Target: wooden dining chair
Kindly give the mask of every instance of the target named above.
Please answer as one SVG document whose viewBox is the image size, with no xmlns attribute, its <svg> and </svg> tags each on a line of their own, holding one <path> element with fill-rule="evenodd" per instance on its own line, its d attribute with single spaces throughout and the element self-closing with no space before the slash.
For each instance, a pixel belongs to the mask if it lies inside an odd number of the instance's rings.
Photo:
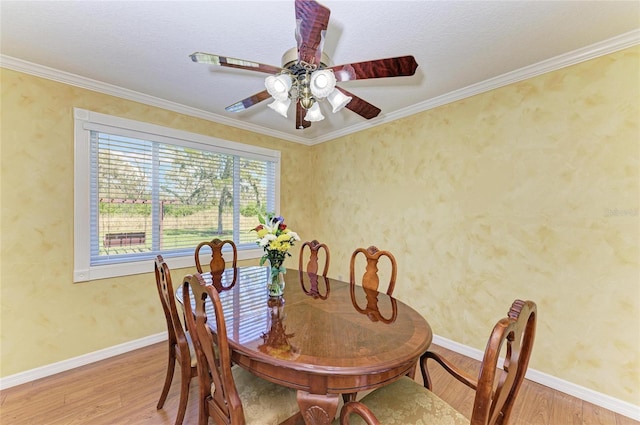
<svg viewBox="0 0 640 425">
<path fill-rule="evenodd" d="M 168 333 L 168 361 L 165 382 L 156 409 L 160 409 L 164 406 L 172 381 L 176 363 L 179 365 L 181 374 L 179 407 L 175 423 L 177 425 L 182 424 L 185 415 L 191 378 L 197 376 L 197 364 L 195 351 L 193 347 L 190 335 L 184 328 L 177 312 L 174 288 L 172 284 L 170 270 L 162 256 L 158 255 L 155 260 L 155 276 L 158 291 L 166 321 Z"/>
<path fill-rule="evenodd" d="M 301 245 L 299 259 L 299 270 L 303 271 L 303 263 L 306 256 L 306 251 L 309 251 L 309 257 L 305 270 L 307 274 L 318 274 L 320 261 L 319 260 L 319 251 L 324 250 L 324 260 L 322 276 L 326 278 L 330 263 L 330 253 L 326 244 L 318 242 L 316 239 L 311 241 L 306 241 Z"/>
<path fill-rule="evenodd" d="M 439 354 L 427 351 L 420 359 L 420 364 L 425 386 L 406 376 L 395 382 L 375 390 L 367 395 L 360 401 L 349 401 L 342 407 L 339 425 L 360 424 L 374 425 L 383 424 L 415 424 L 420 423 L 458 425 L 507 425 L 516 398 L 525 376 L 534 341 L 537 315 L 537 308 L 535 302 L 515 300 L 506 317 L 497 322 L 489 338 L 477 378 L 463 371 Z M 427 364 L 428 359 L 434 360 L 458 380 L 475 391 L 474 402 L 470 420 L 465 417 L 431 391 L 431 380 L 428 373 Z M 497 365 L 502 352 L 504 356 L 504 364 L 502 368 Z"/>
<path fill-rule="evenodd" d="M 308 295 L 319 298 L 326 299 L 330 290 L 327 275 L 330 263 L 330 252 L 326 244 L 318 242 L 317 240 L 305 241 L 301 246 L 299 257 L 299 276 L 303 291 Z M 320 294 L 318 286 L 318 275 L 319 265 L 322 265 L 322 276 L 325 282 L 326 290 L 324 295 Z M 305 272 L 308 277 L 310 287 L 308 290 L 305 284 L 306 280 L 304 276 Z M 308 257 L 308 259 L 305 270 L 303 268 L 304 260 Z M 322 249 L 324 255 L 319 254 Z"/>
<path fill-rule="evenodd" d="M 210 416 L 216 424 L 241 425 L 285 424 L 290 425 L 301 423 L 302 419 L 297 401 L 297 390 L 278 385 L 258 377 L 238 366 L 232 368 L 231 355 L 222 306 L 217 290 L 212 285 L 207 285 L 200 273 L 184 277 L 182 294 L 189 329 L 191 329 L 199 362 L 198 374 L 199 386 L 199 425 L 206 425 Z M 215 317 L 215 335 L 211 330 L 208 323 L 207 311 Z M 206 306 L 210 302 L 212 307 Z"/>
<path fill-rule="evenodd" d="M 378 263 L 381 257 L 385 257 L 389 260 L 390 266 L 390 272 L 389 281 L 386 292 L 387 295 L 391 296 L 394 290 L 397 272 L 397 264 L 395 258 L 392 253 L 388 251 L 380 250 L 374 246 L 370 246 L 367 248 L 357 248 L 352 254 L 350 262 L 350 283 L 352 295 L 354 291 L 356 283 L 356 271 L 358 262 L 358 258 L 364 256 L 366 264 L 364 273 L 360 282 L 362 287 L 368 290 L 379 291 L 380 281 L 378 274 Z M 357 393 L 343 393 L 342 397 L 345 403 L 356 400 Z M 414 373 L 415 369 L 414 367 L 410 373 L 412 378 Z"/>
<path fill-rule="evenodd" d="M 211 274 L 213 285 L 219 290 L 229 289 L 235 285 L 238 279 L 237 256 L 237 249 L 235 243 L 230 240 L 221 240 L 216 238 L 211 241 L 206 241 L 199 244 L 196 248 L 194 253 L 196 268 L 199 273 L 204 273 L 200 260 L 200 251 L 205 247 L 209 247 L 211 251 L 211 259 L 209 263 L 209 271 Z M 231 283 L 225 285 L 221 279 L 226 267 L 226 262 L 222 252 L 225 245 L 230 246 L 232 255 L 231 266 L 233 270 L 233 278 Z"/>
<path fill-rule="evenodd" d="M 387 295 L 392 295 L 395 286 L 397 271 L 397 265 L 396 260 L 392 253 L 384 250 L 379 250 L 376 246 L 371 246 L 367 248 L 359 248 L 354 251 L 351 257 L 350 268 L 350 281 L 351 285 L 356 285 L 356 280 L 355 276 L 357 260 L 360 254 L 364 255 L 367 263 L 366 268 L 361 281 L 361 285 L 366 288 L 380 291 L 379 287 L 378 264 L 380 258 L 387 257 L 390 262 L 390 277 L 386 292 Z"/>
</svg>

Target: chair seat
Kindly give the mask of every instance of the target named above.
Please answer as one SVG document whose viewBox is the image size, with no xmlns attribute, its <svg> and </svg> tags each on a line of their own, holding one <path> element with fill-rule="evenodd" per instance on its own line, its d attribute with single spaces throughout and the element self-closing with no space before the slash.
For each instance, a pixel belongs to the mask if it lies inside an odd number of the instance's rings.
<svg viewBox="0 0 640 425">
<path fill-rule="evenodd" d="M 359 401 L 348 400 L 341 410 L 340 418 L 343 425 L 363 424 L 363 417 L 368 424 L 397 425 L 467 425 L 471 423 L 479 425 L 489 425 L 508 424 L 516 396 L 525 376 L 534 339 L 537 316 L 537 307 L 535 302 L 516 299 L 512 304 L 506 317 L 499 320 L 493 328 L 485 351 L 477 380 L 471 375 L 436 353 L 427 351 L 421 355 L 419 364 L 424 382 L 424 386 L 406 376 L 391 384 L 374 390 Z M 474 390 L 475 394 L 471 420 L 469 420 L 432 392 L 432 381 L 427 368 L 428 359 L 435 361 L 457 380 Z M 498 366 L 502 348 L 506 350 L 503 367 Z"/>
<path fill-rule="evenodd" d="M 300 412 L 297 400 L 297 394 L 296 390 L 272 383 L 259 377 L 236 365 L 232 368 L 232 372 L 237 390 L 242 403 L 245 419 L 247 425 L 277 425 L 294 415 Z M 214 388 L 212 384 L 212 393 Z"/>
<path fill-rule="evenodd" d="M 470 421 L 431 391 L 409 377 L 404 377 L 397 381 L 378 389 L 367 395 L 361 400 L 375 415 L 381 424 L 388 425 L 469 425 Z M 349 425 L 366 425 L 365 420 L 354 414 L 349 417 Z M 335 419 L 332 425 L 339 425 L 339 419 Z"/>
</svg>

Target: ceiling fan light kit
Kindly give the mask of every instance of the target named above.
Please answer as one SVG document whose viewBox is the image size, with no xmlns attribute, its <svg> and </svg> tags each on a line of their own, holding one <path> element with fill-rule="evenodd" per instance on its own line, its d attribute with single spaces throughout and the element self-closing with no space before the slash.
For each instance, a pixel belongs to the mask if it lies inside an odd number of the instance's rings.
<svg viewBox="0 0 640 425">
<path fill-rule="evenodd" d="M 316 122 L 324 119 L 317 102 L 337 92 L 333 98 L 336 105 L 330 102 L 334 113 L 341 109 L 353 98 L 342 95 L 336 88 L 337 81 L 333 71 L 328 69 L 318 69 L 314 66 L 307 64 L 294 63 L 290 68 L 275 76 L 266 76 L 265 83 L 268 93 L 277 101 L 283 102 L 287 98 L 286 108 L 288 108 L 292 100 L 298 102 L 303 109 L 307 111 L 303 120 L 310 122 Z M 287 111 L 283 113 L 284 103 L 273 102 L 269 106 L 287 118 Z M 287 53 L 283 57 L 283 63 L 287 57 Z"/>
<path fill-rule="evenodd" d="M 307 111 L 304 118 L 307 121 L 311 122 L 315 122 L 323 120 L 325 117 L 323 116 L 319 106 L 318 103 L 313 103 L 313 104 Z"/>
<path fill-rule="evenodd" d="M 317 70 L 311 74 L 310 87 L 313 94 L 317 99 L 321 99 L 326 97 L 334 91 L 337 82 L 332 70 Z"/>
<path fill-rule="evenodd" d="M 312 66 L 302 66 L 289 60 L 289 51 L 282 57 L 285 67 L 288 63 L 291 68 L 283 71 L 279 74 L 266 77 L 265 86 L 269 95 L 275 100 L 267 106 L 286 117 L 291 100 L 296 99 L 307 112 L 304 118 L 307 122 L 316 122 L 325 119 L 316 101 L 332 96 L 330 101 L 334 113 L 341 109 L 353 98 L 345 96 L 336 89 L 337 81 L 332 70 L 326 69 L 316 69 Z M 302 68 L 300 70 L 294 67 Z"/>
<path fill-rule="evenodd" d="M 291 103 L 291 99 L 287 97 L 286 96 L 283 100 L 275 99 L 272 103 L 268 105 L 268 107 L 277 112 L 284 117 L 287 118 L 288 109 Z"/>
<path fill-rule="evenodd" d="M 292 86 L 292 80 L 290 76 L 286 74 L 282 74 L 275 76 L 270 76 L 265 79 L 265 86 L 268 92 L 274 99 L 278 100 L 283 101 L 289 97 L 289 92 Z"/>
<path fill-rule="evenodd" d="M 335 113 L 339 111 L 345 107 L 353 98 L 345 95 L 337 89 L 330 93 L 327 97 L 327 99 L 332 106 L 333 107 L 332 112 Z"/>
<path fill-rule="evenodd" d="M 412 55 L 333 66 L 329 67 L 329 58 L 322 50 L 331 11 L 314 0 L 295 0 L 296 37 L 297 47 L 289 50 L 282 56 L 282 68 L 264 64 L 212 54 L 197 52 L 190 55 L 192 61 L 218 66 L 237 68 L 270 74 L 265 80 L 265 90 L 224 108 L 230 112 L 240 112 L 270 97 L 275 100 L 267 106 L 285 117 L 293 100 L 296 106 L 296 128 L 303 129 L 315 122 L 324 120 L 318 101 L 326 98 L 335 114 L 345 107 L 366 119 L 374 118 L 380 113 L 380 109 L 349 92 L 337 87 L 337 83 L 352 80 L 407 76 L 414 75 L 418 65 Z"/>
</svg>

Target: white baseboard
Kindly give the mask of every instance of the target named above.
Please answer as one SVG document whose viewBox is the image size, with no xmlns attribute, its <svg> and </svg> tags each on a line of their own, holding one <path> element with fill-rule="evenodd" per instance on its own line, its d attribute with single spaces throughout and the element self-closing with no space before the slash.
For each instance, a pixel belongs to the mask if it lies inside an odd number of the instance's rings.
<svg viewBox="0 0 640 425">
<path fill-rule="evenodd" d="M 0 379 L 0 390 L 26 383 L 78 367 L 86 365 L 166 340 L 167 334 L 163 332 L 76 357 L 5 377 Z M 552 376 L 529 368 L 525 377 L 530 380 L 625 416 L 640 422 L 640 407 L 632 404 Z M 437 345 L 476 360 L 482 360 L 484 352 L 445 338 L 434 335 L 433 343 Z"/>
<path fill-rule="evenodd" d="M 62 372 L 122 354 L 137 349 L 141 348 L 163 341 L 167 340 L 167 333 L 163 332 L 158 334 L 153 335 L 114 346 L 58 362 L 33 369 L 5 377 L 0 379 L 0 390 L 26 383 Z"/>
<path fill-rule="evenodd" d="M 526 374 L 526 379 L 540 384 L 612 411 L 640 422 L 640 406 L 635 405 L 558 378 L 536 370 L 529 368 Z M 433 340 L 434 344 L 476 360 L 482 361 L 484 352 L 442 337 L 434 335 Z"/>
</svg>

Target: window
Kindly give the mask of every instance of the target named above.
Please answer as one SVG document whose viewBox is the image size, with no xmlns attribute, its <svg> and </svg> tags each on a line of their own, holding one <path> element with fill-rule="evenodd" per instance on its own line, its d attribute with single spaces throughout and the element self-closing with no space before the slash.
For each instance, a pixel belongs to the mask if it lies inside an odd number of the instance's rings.
<svg viewBox="0 0 640 425">
<path fill-rule="evenodd" d="M 152 271 L 155 255 L 162 254 L 174 268 L 194 266 L 193 253 L 197 243 L 216 238 L 233 240 L 237 245 L 240 258 L 257 258 L 263 254 L 250 231 L 256 225 L 258 212 L 278 211 L 280 152 L 102 114 L 76 108 L 74 112 L 75 124 L 75 191 L 74 278 L 76 282 Z"/>
</svg>

